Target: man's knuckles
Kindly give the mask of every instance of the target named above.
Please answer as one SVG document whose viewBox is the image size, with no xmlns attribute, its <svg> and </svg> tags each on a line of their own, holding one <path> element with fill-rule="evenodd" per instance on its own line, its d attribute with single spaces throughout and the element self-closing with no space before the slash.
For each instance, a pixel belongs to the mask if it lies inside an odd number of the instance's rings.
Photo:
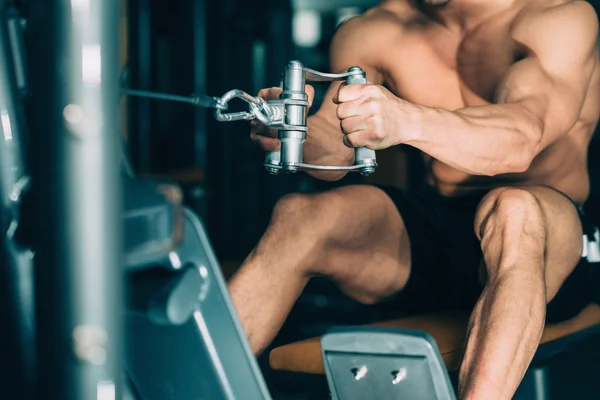
<svg viewBox="0 0 600 400">
<path fill-rule="evenodd" d="M 340 122 L 340 126 L 343 133 L 348 134 L 354 131 L 354 129 L 356 125 L 356 123 L 355 119 L 351 118 L 345 118 L 347 119 L 342 119 Z"/>
<path fill-rule="evenodd" d="M 359 98 L 361 94 L 361 85 L 341 85 L 338 91 L 337 99 L 339 104 L 355 100 Z"/>
<path fill-rule="evenodd" d="M 364 101 L 362 105 L 367 112 L 370 116 L 380 116 L 383 109 L 383 106 L 381 102 L 373 99 L 374 98 L 368 98 L 368 99 Z"/>
<path fill-rule="evenodd" d="M 353 132 L 344 136 L 344 144 L 348 147 L 354 148 L 358 147 L 362 147 L 365 145 L 364 136 L 365 132 L 363 131 L 356 131 L 358 132 Z"/>
<path fill-rule="evenodd" d="M 381 98 L 383 93 L 380 86 L 375 85 L 363 84 L 354 84 L 352 85 L 345 85 L 341 87 L 339 93 L 340 101 L 342 102 L 355 100 L 361 98 Z"/>
<path fill-rule="evenodd" d="M 381 97 L 382 92 L 380 86 L 374 85 L 353 85 L 356 86 L 359 91 L 360 95 L 365 97 L 374 98 Z"/>
</svg>

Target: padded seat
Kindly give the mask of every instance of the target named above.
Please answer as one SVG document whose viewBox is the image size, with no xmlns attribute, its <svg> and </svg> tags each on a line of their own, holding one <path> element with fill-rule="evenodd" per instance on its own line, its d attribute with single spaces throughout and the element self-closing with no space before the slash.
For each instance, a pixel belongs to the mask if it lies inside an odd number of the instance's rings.
<svg viewBox="0 0 600 400">
<path fill-rule="evenodd" d="M 466 333 L 469 316 L 467 313 L 445 313 L 420 316 L 415 316 L 368 325 L 381 327 L 396 328 L 425 331 L 435 339 L 445 364 L 449 372 L 458 371 L 463 356 Z M 320 345 L 321 338 L 317 337 L 281 346 L 272 350 L 269 357 L 272 370 L 310 374 L 325 374 Z M 572 319 L 558 324 L 550 324 L 546 326 L 541 340 L 541 345 L 570 335 L 596 325 L 600 324 L 600 307 L 596 305 L 590 305 L 578 315 Z"/>
</svg>

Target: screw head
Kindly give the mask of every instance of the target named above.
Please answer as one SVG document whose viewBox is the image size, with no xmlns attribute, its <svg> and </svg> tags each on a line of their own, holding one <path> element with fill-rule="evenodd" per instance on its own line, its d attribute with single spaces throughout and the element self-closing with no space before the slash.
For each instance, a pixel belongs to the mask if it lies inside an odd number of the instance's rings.
<svg viewBox="0 0 600 400">
<path fill-rule="evenodd" d="M 400 383 L 406 379 L 407 375 L 407 369 L 404 367 L 396 371 L 392 371 L 393 381 L 392 379 L 392 384 L 396 385 Z"/>
<path fill-rule="evenodd" d="M 367 167 L 361 168 L 360 172 L 362 176 L 368 176 L 374 173 L 375 171 L 375 167 L 369 166 L 371 167 Z"/>
<path fill-rule="evenodd" d="M 353 374 L 356 381 L 363 379 L 366 375 L 368 371 L 368 369 L 365 365 L 362 366 L 358 368 L 353 368 L 351 371 Z"/>
</svg>

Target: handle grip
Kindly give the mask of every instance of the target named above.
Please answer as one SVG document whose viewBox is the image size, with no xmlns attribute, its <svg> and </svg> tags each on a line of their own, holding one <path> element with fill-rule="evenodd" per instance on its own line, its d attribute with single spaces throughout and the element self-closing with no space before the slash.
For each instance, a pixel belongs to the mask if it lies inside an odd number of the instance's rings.
<svg viewBox="0 0 600 400">
<path fill-rule="evenodd" d="M 360 170 L 362 175 L 366 176 L 371 174 L 374 172 L 376 165 L 376 155 L 374 150 L 364 147 L 354 148 L 355 158 L 355 166 L 361 166 Z M 366 74 L 360 67 L 353 67 L 348 70 L 349 73 L 356 72 L 350 75 L 345 79 L 347 84 L 367 84 Z"/>
<path fill-rule="evenodd" d="M 299 156 L 294 158 L 299 161 L 292 164 L 289 163 L 289 154 L 285 157 L 288 161 L 285 166 L 281 166 L 282 158 L 281 151 L 270 152 L 266 152 L 264 165 L 268 172 L 273 174 L 277 174 L 281 171 L 290 172 L 295 172 L 298 170 L 319 170 L 342 171 L 360 171 L 362 175 L 366 176 L 372 174 L 377 166 L 375 151 L 364 147 L 354 149 L 355 157 L 355 162 L 353 166 L 335 167 L 337 166 L 326 166 L 306 164 L 302 162 L 301 146 Z M 358 67 L 351 67 L 347 72 L 340 74 L 332 74 L 315 71 L 304 67 L 300 62 L 292 61 L 286 68 L 284 75 L 284 81 L 289 78 L 291 83 L 298 83 L 298 73 L 301 73 L 301 84 L 295 84 L 296 88 L 291 93 L 291 97 L 289 97 L 292 101 L 297 100 L 297 96 L 304 92 L 304 81 L 320 81 L 320 82 L 345 80 L 347 84 L 367 84 L 365 71 Z M 306 131 L 306 123 L 305 119 L 300 120 L 295 124 L 291 124 L 292 127 Z M 306 107 L 306 103 L 297 105 Z M 282 109 L 282 113 L 287 113 L 286 109 Z M 300 115 L 292 114 L 295 118 Z M 283 84 L 284 90 L 287 85 Z M 296 131 L 292 128 L 291 132 Z M 305 101 L 305 92 L 303 99 Z"/>
</svg>

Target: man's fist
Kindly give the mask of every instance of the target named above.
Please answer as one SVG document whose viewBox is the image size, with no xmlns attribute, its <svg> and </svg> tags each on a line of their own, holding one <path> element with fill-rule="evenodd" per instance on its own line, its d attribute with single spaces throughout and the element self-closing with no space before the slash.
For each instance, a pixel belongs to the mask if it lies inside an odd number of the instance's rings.
<svg viewBox="0 0 600 400">
<path fill-rule="evenodd" d="M 410 104 L 400 99 L 382 86 L 370 84 L 358 85 L 348 85 L 342 84 L 333 101 L 338 104 L 337 111 L 337 116 L 340 121 L 341 130 L 344 134 L 344 144 L 352 148 L 365 146 L 374 150 L 384 149 L 403 142 L 402 135 L 408 127 L 409 118 L 408 111 Z"/>
</svg>

